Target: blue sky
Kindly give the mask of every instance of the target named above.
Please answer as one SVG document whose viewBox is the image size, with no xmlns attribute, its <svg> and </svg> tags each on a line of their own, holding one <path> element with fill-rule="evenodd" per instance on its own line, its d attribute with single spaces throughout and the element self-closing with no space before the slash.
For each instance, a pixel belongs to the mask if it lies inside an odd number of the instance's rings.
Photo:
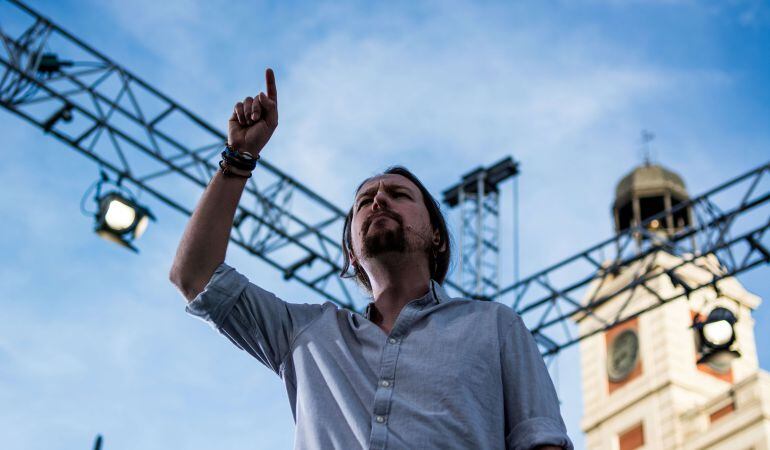
<svg viewBox="0 0 770 450">
<path fill-rule="evenodd" d="M 353 2 L 103 1 L 30 1 L 34 8 L 224 131 L 233 103 L 264 89 L 263 72 L 267 65 L 275 69 L 280 99 L 281 124 L 262 156 L 344 209 L 361 179 L 396 162 L 412 168 L 436 196 L 470 169 L 511 155 L 522 163 L 520 190 L 522 276 L 562 259 L 611 235 L 610 207 L 617 181 L 641 161 L 639 130 L 654 131 L 653 158 L 682 175 L 693 195 L 766 162 L 770 153 L 770 6 L 762 1 L 624 1 L 614 0 L 503 2 Z M 0 308 L 0 439 L 8 449 L 89 448 L 96 433 L 104 434 L 106 449 L 163 448 L 290 448 L 294 439 L 291 414 L 281 380 L 204 324 L 184 314 L 184 300 L 166 278 L 187 218 L 147 197 L 147 204 L 158 218 L 139 243 L 139 256 L 95 236 L 91 217 L 80 214 L 80 198 L 99 174 L 95 164 L 2 109 L 0 114 L 5 159 L 0 166 L 2 220 L 0 224 Z M 575 347 L 564 352 L 553 369 L 569 431 L 579 448 L 583 448 L 579 425 L 581 404 Z M 226 260 L 253 281 L 289 301 L 318 301 L 309 290 L 283 281 L 275 271 L 233 246 Z M 770 351 L 767 347 L 770 309 L 764 304 L 755 312 L 761 367 L 770 368 Z M 738 278 L 749 290 L 766 299 L 770 293 L 766 266 Z M 510 256 L 510 214 L 503 215 L 503 250 Z M 503 271 L 510 273 L 510 258 L 504 258 Z"/>
</svg>

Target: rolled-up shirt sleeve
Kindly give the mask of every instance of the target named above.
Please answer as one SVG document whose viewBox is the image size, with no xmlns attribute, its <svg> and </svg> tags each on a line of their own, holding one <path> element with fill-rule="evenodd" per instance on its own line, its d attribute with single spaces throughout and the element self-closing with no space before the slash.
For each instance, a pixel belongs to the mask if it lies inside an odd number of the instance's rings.
<svg viewBox="0 0 770 450">
<path fill-rule="evenodd" d="M 230 266 L 223 262 L 215 270 L 211 278 L 205 287 L 185 308 L 186 312 L 203 320 L 226 337 L 239 348 L 247 352 L 280 376 L 282 367 L 291 349 L 293 338 L 316 318 L 320 316 L 325 304 L 297 304 L 287 302 L 277 297 L 272 293 L 252 283 L 243 275 Z"/>
<path fill-rule="evenodd" d="M 502 328 L 501 357 L 502 365 L 506 444 L 506 449 L 525 450 L 534 449 L 539 446 L 550 445 L 560 447 L 566 450 L 573 450 L 573 445 L 566 432 L 566 428 L 560 413 L 559 403 L 553 383 L 533 337 L 519 316 L 514 313 L 504 319 L 505 324 Z"/>
</svg>

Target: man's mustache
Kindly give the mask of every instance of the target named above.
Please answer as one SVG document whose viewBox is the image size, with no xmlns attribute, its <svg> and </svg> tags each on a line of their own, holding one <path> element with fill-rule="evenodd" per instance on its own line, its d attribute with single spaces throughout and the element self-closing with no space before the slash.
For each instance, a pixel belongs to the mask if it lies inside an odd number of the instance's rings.
<svg viewBox="0 0 770 450">
<path fill-rule="evenodd" d="M 396 221 L 400 226 L 402 223 L 400 217 L 396 214 L 386 210 L 384 210 L 371 216 L 366 219 L 364 226 L 364 233 L 368 232 L 368 230 L 374 220 L 380 217 L 388 217 Z"/>
</svg>

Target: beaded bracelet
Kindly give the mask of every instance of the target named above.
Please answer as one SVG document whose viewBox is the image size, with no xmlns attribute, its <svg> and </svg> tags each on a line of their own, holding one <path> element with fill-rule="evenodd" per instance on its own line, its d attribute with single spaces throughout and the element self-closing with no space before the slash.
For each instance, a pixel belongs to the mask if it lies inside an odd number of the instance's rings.
<svg viewBox="0 0 770 450">
<path fill-rule="evenodd" d="M 224 160 L 232 166 L 240 169 L 252 171 L 256 167 L 257 162 L 260 158 L 258 153 L 255 158 L 250 152 L 239 152 L 235 150 L 227 144 L 221 155 Z"/>
</svg>

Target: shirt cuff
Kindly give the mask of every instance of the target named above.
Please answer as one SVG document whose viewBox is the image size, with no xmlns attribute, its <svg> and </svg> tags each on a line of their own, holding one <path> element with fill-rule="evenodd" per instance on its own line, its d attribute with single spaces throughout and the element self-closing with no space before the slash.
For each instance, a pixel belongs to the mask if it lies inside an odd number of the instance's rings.
<svg viewBox="0 0 770 450">
<path fill-rule="evenodd" d="M 573 445 L 563 428 L 556 420 L 548 417 L 536 417 L 524 421 L 518 424 L 510 433 L 507 439 L 507 448 L 517 450 L 528 450 L 545 445 L 561 446 L 565 450 L 574 450 Z"/>
<path fill-rule="evenodd" d="M 186 305 L 185 310 L 188 314 L 198 317 L 211 324 L 216 328 L 219 328 L 248 284 L 248 279 L 223 261 L 215 270 L 212 277 L 202 291 L 190 302 Z"/>
</svg>

